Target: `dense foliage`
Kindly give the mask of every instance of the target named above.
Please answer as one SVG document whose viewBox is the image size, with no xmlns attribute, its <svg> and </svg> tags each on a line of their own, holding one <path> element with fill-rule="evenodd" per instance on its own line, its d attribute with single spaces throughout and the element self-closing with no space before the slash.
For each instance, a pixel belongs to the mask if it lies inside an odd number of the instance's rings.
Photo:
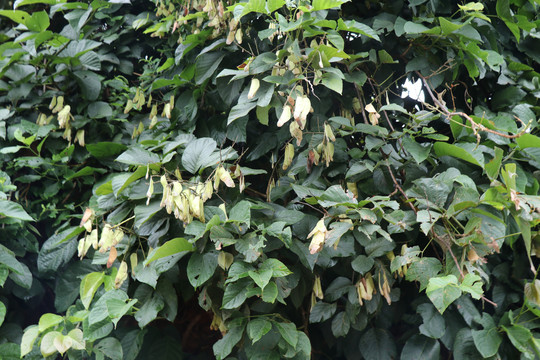
<svg viewBox="0 0 540 360">
<path fill-rule="evenodd" d="M 539 4 L 538 0 L 488 0 L 460 4 L 439 0 L 242 0 L 135 0 L 76 2 L 61 0 L 4 0 L 0 20 L 0 358 L 139 359 L 224 358 L 235 359 L 421 359 L 534 358 L 540 356 L 540 281 L 537 276 L 540 252 L 540 143 L 538 122 L 540 89 Z M 414 99 L 404 93 L 404 81 L 417 82 L 424 92 Z"/>
</svg>

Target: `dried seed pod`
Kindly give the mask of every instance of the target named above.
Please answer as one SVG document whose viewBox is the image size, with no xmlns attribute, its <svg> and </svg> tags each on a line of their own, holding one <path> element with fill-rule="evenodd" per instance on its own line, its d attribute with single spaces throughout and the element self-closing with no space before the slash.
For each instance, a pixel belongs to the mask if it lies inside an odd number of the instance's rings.
<svg viewBox="0 0 540 360">
<path fill-rule="evenodd" d="M 361 113 L 362 109 L 359 99 L 356 97 L 354 97 L 352 101 L 352 103 L 353 111 L 357 114 Z"/>
<path fill-rule="evenodd" d="M 295 121 L 290 123 L 290 128 L 289 128 L 291 136 L 293 136 L 297 141 L 297 146 L 300 146 L 301 143 L 303 138 L 303 133 L 297 121 Z"/>
<path fill-rule="evenodd" d="M 314 280 L 313 291 L 314 295 L 318 298 L 322 300 L 324 297 L 324 295 L 322 289 L 320 277 L 319 275 L 316 275 Z"/>
<path fill-rule="evenodd" d="M 115 287 L 116 289 L 120 288 L 120 287 L 127 278 L 127 263 L 124 261 L 122 261 L 120 265 L 117 273 L 115 279 Z"/>
<path fill-rule="evenodd" d="M 335 142 L 335 137 L 331 127 L 329 124 L 325 123 L 324 128 L 324 133 L 327 140 Z"/>
<path fill-rule="evenodd" d="M 137 252 L 136 254 L 135 252 L 130 255 L 130 262 L 132 270 L 132 274 L 134 277 L 134 272 L 136 267 L 138 263 L 138 259 Z"/>
<path fill-rule="evenodd" d="M 114 229 L 113 238 L 112 246 L 115 246 L 122 241 L 124 237 L 124 232 L 119 228 Z"/>
<path fill-rule="evenodd" d="M 106 265 L 107 268 L 110 268 L 116 259 L 117 257 L 117 251 L 115 247 L 113 245 L 110 250 L 108 259 Z"/>
<path fill-rule="evenodd" d="M 128 100 L 126 103 L 126 105 L 123 112 L 125 113 L 123 114 L 127 114 L 132 110 L 134 103 L 133 105 L 133 100 L 129 99 Z"/>
<path fill-rule="evenodd" d="M 290 143 L 286 145 L 285 149 L 285 153 L 284 160 L 282 168 L 285 170 L 291 165 L 294 155 L 294 145 Z"/>
<path fill-rule="evenodd" d="M 102 230 L 101 237 L 98 244 L 100 253 L 104 253 L 109 250 L 113 243 L 114 238 L 114 234 L 112 228 L 110 224 L 105 224 L 105 225 Z"/>
<path fill-rule="evenodd" d="M 314 254 L 322 250 L 325 241 L 328 235 L 328 231 L 324 223 L 324 218 L 321 218 L 316 225 L 312 231 L 308 235 L 308 239 L 312 238 L 309 248 L 311 254 Z"/>
<path fill-rule="evenodd" d="M 220 180 L 224 182 L 227 187 L 234 188 L 235 186 L 234 182 L 231 177 L 230 173 L 221 165 L 220 165 L 216 171 L 216 174 L 219 176 Z"/>
</svg>

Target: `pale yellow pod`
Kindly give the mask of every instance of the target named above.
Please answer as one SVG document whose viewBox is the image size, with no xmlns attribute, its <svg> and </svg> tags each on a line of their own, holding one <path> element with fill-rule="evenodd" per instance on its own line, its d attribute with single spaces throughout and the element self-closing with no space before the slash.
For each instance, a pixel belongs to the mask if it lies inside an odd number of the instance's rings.
<svg viewBox="0 0 540 360">
<path fill-rule="evenodd" d="M 258 79 L 254 78 L 251 81 L 250 88 L 248 94 L 248 99 L 252 99 L 256 94 L 260 86 L 260 82 Z"/>
<path fill-rule="evenodd" d="M 280 127 L 282 126 L 291 119 L 291 109 L 289 105 L 285 104 L 281 115 L 278 121 L 277 126 Z"/>
</svg>

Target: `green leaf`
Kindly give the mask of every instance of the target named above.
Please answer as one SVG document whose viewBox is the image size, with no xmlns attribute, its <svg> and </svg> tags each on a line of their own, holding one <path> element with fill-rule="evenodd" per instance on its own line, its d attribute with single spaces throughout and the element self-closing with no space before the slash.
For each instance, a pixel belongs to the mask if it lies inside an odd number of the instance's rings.
<svg viewBox="0 0 540 360">
<path fill-rule="evenodd" d="M 7 250 L 8 249 L 0 245 L 0 264 L 1 264 L 17 274 L 22 275 L 25 271 L 24 267 L 22 265 L 15 257 L 12 253 Z"/>
<path fill-rule="evenodd" d="M 359 346 L 361 354 L 367 359 L 388 360 L 395 359 L 397 355 L 396 347 L 392 337 L 386 330 L 382 329 L 371 328 L 361 336 Z"/>
<path fill-rule="evenodd" d="M 246 327 L 245 318 L 237 318 L 228 324 L 228 332 L 224 335 L 222 339 L 218 340 L 213 346 L 213 350 L 217 360 L 222 360 L 226 358 L 232 351 L 234 347 L 242 338 L 245 327 Z"/>
<path fill-rule="evenodd" d="M 49 16 L 46 11 L 38 11 L 40 12 L 36 12 L 32 13 L 31 17 L 27 19 L 26 18 L 25 24 L 30 31 L 37 32 L 42 32 L 46 30 L 49 26 L 50 24 Z"/>
<path fill-rule="evenodd" d="M 181 252 L 190 252 L 194 250 L 192 244 L 187 240 L 183 238 L 175 238 L 168 241 L 159 247 L 153 250 L 148 256 L 144 263 L 144 267 L 156 260 L 169 256 L 177 254 Z"/>
<path fill-rule="evenodd" d="M 337 338 L 338 337 L 346 336 L 349 332 L 350 328 L 350 318 L 348 314 L 344 311 L 343 311 L 335 315 L 332 321 L 331 327 L 333 335 Z"/>
<path fill-rule="evenodd" d="M 295 349 L 297 345 L 298 341 L 298 332 L 294 323 L 275 322 L 274 324 L 284 340 Z"/>
<path fill-rule="evenodd" d="M 420 23 L 409 21 L 405 23 L 404 28 L 405 33 L 410 34 L 419 34 L 430 30 L 429 28 L 425 26 Z"/>
<path fill-rule="evenodd" d="M 4 303 L 0 301 L 0 327 L 3 323 L 5 318 L 6 312 L 6 307 Z"/>
<path fill-rule="evenodd" d="M 333 73 L 325 73 L 322 78 L 322 84 L 328 88 L 340 94 L 342 94 L 343 86 L 343 80 L 337 75 Z"/>
<path fill-rule="evenodd" d="M 435 258 L 425 257 L 415 262 L 412 263 L 409 268 L 406 277 L 408 281 L 420 281 L 420 291 L 426 288 L 430 278 L 434 277 L 441 271 L 442 267 L 441 262 Z"/>
<path fill-rule="evenodd" d="M 212 76 L 220 64 L 223 59 L 225 54 L 221 52 L 213 52 L 209 53 L 206 53 L 198 57 L 195 67 L 195 80 L 197 85 L 199 85 Z"/>
<path fill-rule="evenodd" d="M 275 282 L 269 282 L 264 288 L 262 292 L 262 300 L 265 302 L 270 303 L 274 303 L 278 295 L 279 295 L 278 288 Z"/>
<path fill-rule="evenodd" d="M 497 327 L 492 327 L 487 329 L 481 330 L 472 330 L 472 335 L 475 345 L 477 349 L 484 358 L 488 358 L 493 356 L 497 354 L 500 345 L 502 341 L 502 338 L 498 331 Z"/>
<path fill-rule="evenodd" d="M 364 24 L 354 20 L 349 20 L 345 21 L 340 18 L 338 21 L 338 26 L 337 30 L 343 31 L 347 31 L 364 35 L 368 37 L 376 40 L 381 41 L 376 31 Z"/>
<path fill-rule="evenodd" d="M 217 146 L 215 140 L 208 138 L 199 138 L 189 143 L 186 147 L 182 156 L 182 164 L 184 168 L 188 171 L 193 174 L 197 174 L 200 168 L 204 169 L 208 163 L 208 159 L 213 152 Z"/>
<path fill-rule="evenodd" d="M 261 288 L 261 290 L 265 288 L 265 287 L 269 282 L 272 277 L 273 273 L 272 269 L 262 269 L 256 272 L 254 271 L 249 271 L 248 273 L 250 277 L 255 283 L 255 284 Z"/>
<path fill-rule="evenodd" d="M 266 334 L 272 329 L 272 323 L 264 318 L 255 318 L 248 323 L 247 328 L 247 333 L 249 337 L 252 341 L 253 344 L 258 341 Z"/>
<path fill-rule="evenodd" d="M 162 297 L 158 294 L 154 294 L 151 298 L 146 301 L 135 314 L 135 318 L 141 328 L 147 325 L 152 321 L 156 319 L 159 312 L 163 309 L 165 305 Z"/>
<path fill-rule="evenodd" d="M 251 283 L 251 281 L 246 279 L 241 279 L 240 281 L 227 285 L 224 292 L 222 304 L 222 308 L 227 309 L 233 309 L 238 307 L 244 303 L 247 298 L 247 285 Z"/>
<path fill-rule="evenodd" d="M 40 317 L 38 326 L 39 332 L 43 332 L 48 329 L 57 325 L 64 321 L 64 317 L 54 314 L 50 313 L 46 313 Z"/>
<path fill-rule="evenodd" d="M 125 145 L 113 142 L 100 142 L 95 144 L 86 144 L 86 148 L 91 155 L 99 159 L 116 156 L 122 152 L 127 149 L 127 146 Z"/>
<path fill-rule="evenodd" d="M 452 275 L 448 275 L 449 276 L 431 278 L 426 289 L 426 293 L 439 312 L 442 314 L 448 306 L 458 298 L 460 297 L 462 292 L 458 284 L 456 276 Z"/>
<path fill-rule="evenodd" d="M 409 136 L 402 137 L 403 144 L 405 148 L 413 157 L 415 161 L 419 164 L 428 158 L 431 149 L 431 145 L 423 146 L 415 141 L 413 137 Z"/>
<path fill-rule="evenodd" d="M 351 267 L 352 265 L 353 270 L 361 274 L 362 275 L 369 271 L 373 267 L 374 263 L 374 262 L 373 258 L 365 256 L 366 255 L 358 255 L 351 263 Z"/>
<path fill-rule="evenodd" d="M 15 202 L 7 200 L 0 200 L 0 215 L 3 216 L 22 220 L 27 221 L 35 221 L 23 208 L 21 205 Z"/>
<path fill-rule="evenodd" d="M 530 134 L 523 134 L 523 135 L 519 137 L 515 140 L 519 147 L 522 149 L 533 147 L 536 148 L 540 148 L 540 137 Z"/>
<path fill-rule="evenodd" d="M 401 354 L 400 360 L 420 360 L 418 359 L 427 360 L 436 360 L 440 359 L 440 346 L 439 341 L 421 335 L 415 334 L 406 342 Z"/>
<path fill-rule="evenodd" d="M 80 70 L 73 73 L 78 83 L 84 97 L 88 100 L 93 101 L 97 99 L 101 91 L 101 81 L 98 75 L 91 71 L 84 70 Z"/>
<path fill-rule="evenodd" d="M 117 338 L 109 337 L 102 340 L 94 346 L 95 351 L 100 352 L 109 358 L 113 360 L 123 360 L 123 351 L 121 343 Z"/>
<path fill-rule="evenodd" d="M 428 303 L 425 303 L 418 306 L 417 311 L 422 317 L 423 323 L 419 328 L 420 333 L 428 337 L 435 339 L 440 339 L 445 333 L 446 327 L 444 318 L 440 315 L 432 305 Z"/>
<path fill-rule="evenodd" d="M 40 345 L 41 354 L 45 357 L 49 356 L 57 352 L 57 350 L 54 344 L 54 339 L 58 336 L 62 336 L 61 332 L 55 331 L 51 331 L 44 335 L 42 339 L 41 340 L 41 347 Z"/>
<path fill-rule="evenodd" d="M 72 343 L 71 348 L 75 349 L 76 350 L 84 350 L 85 348 L 85 342 L 83 333 L 81 329 L 76 328 L 71 330 L 70 330 L 68 334 L 67 335 L 71 340 Z"/>
<path fill-rule="evenodd" d="M 460 285 L 461 290 L 464 292 L 470 293 L 473 298 L 477 300 L 481 298 L 483 294 L 482 285 L 483 285 L 481 277 L 475 274 L 468 273 L 465 277 Z"/>
<path fill-rule="evenodd" d="M 24 333 L 21 340 L 20 349 L 20 353 L 21 357 L 23 357 L 27 354 L 31 352 L 35 342 L 39 334 L 39 330 L 37 325 L 32 325 L 25 329 Z"/>
<path fill-rule="evenodd" d="M 248 228 L 250 224 L 251 215 L 250 210 L 252 206 L 251 202 L 243 200 L 236 204 L 230 211 L 229 217 L 229 221 L 234 221 L 240 223 L 245 223 Z"/>
<path fill-rule="evenodd" d="M 83 304 L 86 309 L 88 309 L 96 291 L 100 287 L 104 280 L 105 276 L 103 272 L 93 272 L 85 276 L 81 282 L 80 287 L 80 297 Z"/>
<path fill-rule="evenodd" d="M 113 113 L 112 107 L 107 103 L 102 101 L 97 101 L 99 102 L 94 102 L 88 105 L 88 116 L 95 119 L 100 118 L 108 118 L 112 117 Z"/>
<path fill-rule="evenodd" d="M 218 264 L 216 252 L 210 252 L 202 254 L 196 252 L 191 255 L 187 267 L 187 275 L 190 282 L 193 287 L 197 288 L 205 283 L 209 279 L 212 277 Z"/>
<path fill-rule="evenodd" d="M 311 11 L 316 11 L 334 8 L 339 7 L 343 4 L 350 1 L 351 0 L 313 0 L 312 2 L 312 6 Z"/>
<path fill-rule="evenodd" d="M 489 162 L 485 164 L 485 171 L 488 176 L 490 180 L 494 180 L 498 178 L 499 173 L 502 160 L 503 156 L 504 153 L 502 149 L 498 147 L 494 147 L 495 154 L 494 158 L 489 161 Z M 540 141 L 539 143 L 539 148 L 540 146 Z M 519 137 L 518 140 L 520 139 Z"/>
<path fill-rule="evenodd" d="M 512 325 L 511 327 L 501 326 L 506 333 L 511 342 L 517 350 L 523 353 L 529 352 L 528 347 L 528 342 L 533 336 L 530 330 L 520 325 Z"/>
<path fill-rule="evenodd" d="M 471 151 L 475 144 L 464 144 L 473 146 L 469 149 L 465 149 L 461 147 L 443 142 L 436 142 L 433 147 L 437 156 L 450 156 L 458 158 L 466 161 L 480 167 L 484 167 L 483 158 L 483 154 L 478 150 L 474 151 L 474 156 Z"/>
<path fill-rule="evenodd" d="M 337 303 L 327 303 L 319 301 L 312 307 L 310 312 L 309 319 L 310 323 L 322 322 L 332 317 L 336 311 L 337 307 Z"/>
<path fill-rule="evenodd" d="M 146 165 L 158 163 L 160 162 L 160 158 L 158 155 L 151 152 L 141 147 L 137 146 L 131 147 L 116 158 L 116 161 L 126 164 L 131 165 Z"/>
<path fill-rule="evenodd" d="M 25 24 L 28 19 L 30 19 L 30 14 L 24 11 L 20 10 L 0 10 L 0 16 L 4 16 L 17 23 L 21 24 Z"/>
<path fill-rule="evenodd" d="M 442 31 L 443 35 L 447 35 L 459 29 L 464 25 L 462 24 L 457 24 L 446 19 L 441 17 L 439 17 L 439 21 Z"/>
</svg>

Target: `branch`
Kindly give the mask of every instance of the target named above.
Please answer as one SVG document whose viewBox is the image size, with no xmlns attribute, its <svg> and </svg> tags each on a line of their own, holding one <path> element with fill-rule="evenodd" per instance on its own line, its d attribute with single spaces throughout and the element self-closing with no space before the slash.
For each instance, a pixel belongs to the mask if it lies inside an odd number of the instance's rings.
<svg viewBox="0 0 540 360">
<path fill-rule="evenodd" d="M 484 131 L 499 136 L 510 139 L 514 139 L 519 137 L 523 135 L 527 130 L 531 124 L 531 120 L 527 125 L 520 119 L 516 116 L 515 118 L 525 126 L 518 134 L 512 135 L 505 134 L 485 127 L 485 126 L 474 121 L 471 116 L 463 112 L 451 111 L 446 107 L 446 105 L 435 96 L 426 78 L 418 71 L 415 72 L 422 80 L 428 93 L 436 106 L 445 115 L 450 118 L 455 115 L 460 116 L 466 119 L 471 125 L 474 134 L 480 141 L 480 136 L 477 131 Z M 430 104 L 425 104 L 428 106 Z"/>
</svg>

